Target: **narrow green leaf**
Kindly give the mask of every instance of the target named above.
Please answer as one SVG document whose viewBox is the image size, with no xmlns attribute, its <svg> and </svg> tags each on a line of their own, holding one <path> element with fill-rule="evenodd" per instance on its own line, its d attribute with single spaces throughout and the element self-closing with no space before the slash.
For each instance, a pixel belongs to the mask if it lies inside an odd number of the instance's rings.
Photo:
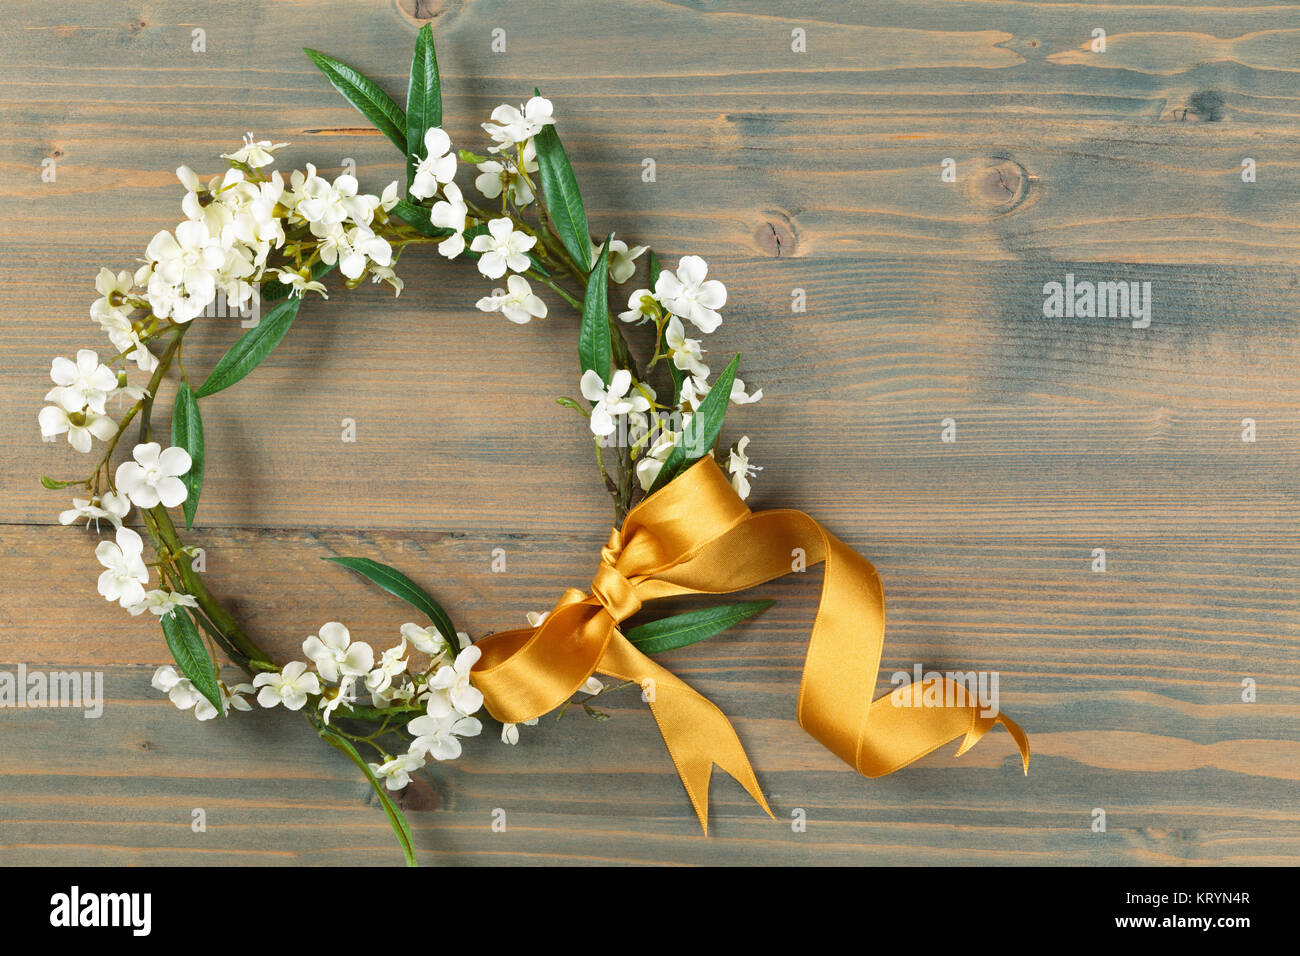
<svg viewBox="0 0 1300 956">
<path fill-rule="evenodd" d="M 451 230 L 433 225 L 430 218 L 430 208 L 401 199 L 394 205 L 391 212 L 422 234 L 428 237 L 442 239 L 451 235 Z"/>
<path fill-rule="evenodd" d="M 212 662 L 191 616 L 179 607 L 164 615 L 160 619 L 166 641 L 173 658 L 183 674 L 206 699 L 224 716 L 225 712 Z"/>
<path fill-rule="evenodd" d="M 660 619 L 630 629 L 624 634 L 642 653 L 651 654 L 679 648 L 705 640 L 769 608 L 775 602 L 771 600 L 756 600 L 703 609 Z"/>
<path fill-rule="evenodd" d="M 578 341 L 579 360 L 582 371 L 595 370 L 605 385 L 610 383 L 612 346 L 607 293 L 607 271 L 609 254 L 613 233 L 604 243 L 599 257 L 588 278 Z"/>
<path fill-rule="evenodd" d="M 685 371 L 680 369 L 670 360 L 667 364 L 668 369 L 673 388 L 673 405 L 680 403 L 681 389 L 687 376 Z"/>
<path fill-rule="evenodd" d="M 429 128 L 442 126 L 442 110 L 440 81 L 431 27 L 427 22 L 418 31 L 411 65 L 407 96 L 406 121 L 407 187 L 408 191 L 413 180 L 417 163 L 415 156 L 423 154 L 425 133 Z"/>
<path fill-rule="evenodd" d="M 326 55 L 311 49 L 303 50 L 336 89 L 379 130 L 391 140 L 402 153 L 407 153 L 407 119 L 402 109 L 372 81 L 358 71 Z"/>
<path fill-rule="evenodd" d="M 677 445 L 672 449 L 650 491 L 651 494 L 667 483 L 686 466 L 708 453 L 713 446 L 722 427 L 729 405 L 730 394 L 740 358 L 737 354 L 709 389 L 709 393 L 701 402 Z"/>
<path fill-rule="evenodd" d="M 562 242 L 576 263 L 585 271 L 591 270 L 591 244 L 589 227 L 579 188 L 571 165 L 553 125 L 547 125 L 534 138 L 541 184 L 547 211 L 555 224 Z"/>
<path fill-rule="evenodd" d="M 648 258 L 648 267 L 649 273 L 648 278 L 650 291 L 654 293 L 659 276 L 662 271 L 660 263 L 655 252 L 651 248 Z"/>
<path fill-rule="evenodd" d="M 280 303 L 236 341 L 220 360 L 195 394 L 196 398 L 203 398 L 229 387 L 248 375 L 275 347 L 287 332 L 295 317 L 301 304 L 301 298 L 289 298 Z"/>
<path fill-rule="evenodd" d="M 330 557 L 324 559 L 353 570 L 393 595 L 406 601 L 424 613 L 434 624 L 453 649 L 457 648 L 456 631 L 448 614 L 431 596 L 401 572 L 389 566 L 367 558 L 349 557 Z"/>
<path fill-rule="evenodd" d="M 419 864 L 414 853 L 412 833 L 405 817 L 389 796 L 383 783 L 379 781 L 367 762 L 362 758 L 350 741 L 326 726 L 320 725 L 318 729 L 320 736 L 351 759 L 363 772 L 376 794 L 395 834 L 399 840 L 407 867 L 415 867 Z"/>
<path fill-rule="evenodd" d="M 171 445 L 185 449 L 193 462 L 188 473 L 181 478 L 188 492 L 183 505 L 187 531 L 191 526 L 198 504 L 203 481 L 204 467 L 204 442 L 202 421 L 196 398 L 187 382 L 181 382 L 178 388 L 173 411 L 171 435 Z"/>
</svg>

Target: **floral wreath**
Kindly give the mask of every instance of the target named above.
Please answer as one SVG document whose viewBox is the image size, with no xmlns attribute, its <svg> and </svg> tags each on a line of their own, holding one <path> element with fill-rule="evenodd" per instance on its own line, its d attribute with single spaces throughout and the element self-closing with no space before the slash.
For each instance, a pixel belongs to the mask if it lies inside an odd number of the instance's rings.
<svg viewBox="0 0 1300 956">
<path fill-rule="evenodd" d="M 363 74 L 317 51 L 305 51 L 334 86 L 406 156 L 406 184 L 366 195 L 350 173 L 328 180 L 310 164 L 285 178 L 269 168 L 282 144 L 246 138 L 223 174 L 207 181 L 181 166 L 183 223 L 153 236 L 136 271 L 99 271 L 91 313 L 117 352 L 104 362 L 91 348 L 54 360 L 39 429 L 48 442 L 63 434 L 78 453 L 105 446 L 87 479 L 41 481 L 49 489 L 84 489 L 59 521 L 113 526 L 114 536 L 97 544 L 98 592 L 134 615 L 155 614 L 176 665 L 158 667 L 151 684 L 200 720 L 277 705 L 302 714 L 322 738 L 355 762 L 379 797 L 409 864 L 416 863 L 410 828 L 388 792 L 402 789 L 420 767 L 461 756 L 463 738 L 480 735 L 482 709 L 500 722 L 503 741 L 517 744 L 520 725 L 575 702 L 601 720 L 590 699 L 615 687 L 639 684 L 705 831 L 710 768 L 721 765 L 771 813 L 734 730 L 719 709 L 646 655 L 704 640 L 768 607 L 770 600 L 707 607 L 619 630 L 646 600 L 681 594 L 730 593 L 824 561 L 823 589 L 800 688 L 798 720 L 814 737 L 868 777 L 888 773 L 963 735 L 962 753 L 998 722 L 1012 732 L 1028 769 L 1028 743 L 1018 725 L 965 696 L 966 687 L 936 675 L 871 701 L 885 631 L 883 592 L 872 565 L 800 511 L 751 512 L 743 503 L 756 472 L 743 436 L 725 452 L 725 475 L 714 456 L 727 407 L 760 400 L 737 375 L 738 355 L 713 380 L 698 337 L 718 328 L 728 293 L 699 256 L 684 256 L 675 271 L 662 270 L 654 251 L 613 237 L 593 244 L 576 179 L 555 128 L 551 102 L 537 92 L 521 107 L 499 105 L 482 126 L 492 141 L 485 156 L 455 150 L 442 126 L 441 89 L 431 30 L 426 24 L 417 35 L 405 111 Z M 329 296 L 324 279 L 336 269 L 350 290 L 368 278 L 403 290 L 395 268 L 407 246 L 433 243 L 446 259 L 472 258 L 483 277 L 506 282 L 476 302 L 520 325 L 549 314 L 539 286 L 577 310 L 581 402 L 556 399 L 587 418 L 600 474 L 616 516 L 589 592 L 569 589 L 547 615 L 529 614 L 529 627 L 470 640 L 435 599 L 400 571 L 367 558 L 331 557 L 419 610 L 428 622 L 403 624 L 397 644 L 379 653 L 335 621 L 302 642 L 304 660 L 275 664 L 204 585 L 172 514 L 179 508 L 188 531 L 198 507 L 205 465 L 200 401 L 252 373 L 286 335 L 307 295 Z M 183 361 L 183 339 L 192 322 L 223 302 L 245 312 L 275 302 L 194 387 Z M 178 374 L 168 447 L 155 438 L 151 412 L 168 371 Z M 608 283 L 627 284 L 644 258 L 649 276 L 614 320 Z M 491 210 L 467 198 L 453 180 L 462 162 L 476 166 L 475 187 Z M 622 331 L 639 326 L 652 333 L 653 350 L 643 367 Z M 113 467 L 114 453 L 133 422 L 139 431 L 129 458 Z M 229 683 L 219 675 L 222 656 L 250 680 Z M 134 508 L 154 554 L 146 561 L 143 536 L 125 525 Z M 118 420 L 107 410 L 114 399 L 132 402 Z M 599 672 L 622 682 L 609 688 L 592 675 Z M 130 361 L 147 384 L 129 382 Z"/>
</svg>

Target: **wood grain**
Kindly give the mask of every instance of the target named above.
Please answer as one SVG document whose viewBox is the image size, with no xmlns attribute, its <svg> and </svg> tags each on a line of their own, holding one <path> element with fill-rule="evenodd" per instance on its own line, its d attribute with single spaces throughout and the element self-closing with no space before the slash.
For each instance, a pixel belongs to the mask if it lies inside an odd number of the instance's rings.
<svg viewBox="0 0 1300 956">
<path fill-rule="evenodd" d="M 175 166 L 211 169 L 245 130 L 292 143 L 284 162 L 336 169 L 346 156 L 372 191 L 401 175 L 400 158 L 327 85 L 299 50 L 319 47 L 364 70 L 400 99 L 417 23 L 434 22 L 450 133 L 470 149 L 491 106 L 541 89 L 554 100 L 595 231 L 653 244 L 665 261 L 701 253 L 731 296 L 709 360 L 743 352 L 741 376 L 768 396 L 733 416 L 761 465 L 753 505 L 802 507 L 875 561 L 884 578 L 891 618 L 878 694 L 896 668 L 997 669 L 1003 708 L 1030 731 L 1036 761 L 1026 779 L 1001 732 L 954 762 L 949 749 L 882 780 L 862 780 L 799 730 L 792 713 L 819 573 L 763 588 L 777 606 L 726 636 L 667 656 L 666 663 L 733 716 L 779 819 L 769 822 L 725 774 L 714 780 L 712 835 L 703 838 L 644 705 L 625 691 L 609 699 L 610 722 L 545 719 L 512 749 L 487 733 L 405 797 L 423 863 L 1294 864 L 1300 857 L 1300 566 L 1295 468 L 1300 451 L 1298 192 L 1300 9 L 1270 4 L 1117 4 L 1093 8 L 1038 2 L 663 2 L 536 0 L 526 6 L 462 0 L 343 0 L 190 5 L 168 1 L 75 8 L 16 2 L 0 47 L 0 311 L 8 329 L 0 364 L 0 604 L 0 667 L 102 670 L 108 703 L 98 721 L 69 710 L 0 710 L 0 863 L 390 864 L 401 860 L 363 781 L 298 720 L 277 711 L 204 724 L 180 717 L 147 686 L 167 652 L 151 620 L 131 619 L 93 594 L 92 536 L 51 526 L 66 502 L 34 479 L 75 473 L 76 453 L 34 437 L 50 357 L 99 340 L 86 315 L 98 266 L 129 267 L 151 235 L 179 217 Z M 471 309 L 485 284 L 466 267 L 415 251 L 402 261 L 407 290 L 396 301 L 374 286 L 310 305 L 270 360 L 237 388 L 204 402 L 210 461 L 194 541 L 207 549 L 209 580 L 261 640 L 285 654 L 330 617 L 381 644 L 407 617 L 404 608 L 321 557 L 362 553 L 405 568 L 475 634 L 516 625 L 589 577 L 610 518 L 579 419 L 552 400 L 576 392 L 575 321 L 558 301 L 549 319 L 521 328 Z M 1042 286 L 1065 277 L 1152 282 L 1153 323 L 1042 317 Z M 234 320 L 209 320 L 187 337 L 187 365 L 208 368 L 239 332 Z M 494 27 L 507 29 L 507 53 L 490 52 Z M 1107 30 L 1107 52 L 1088 49 L 1093 27 Z M 1108 572 L 1091 572 L 1092 549 L 1107 549 Z M 942 419 L 957 421 L 957 443 L 940 442 Z M 489 571 L 492 549 L 506 549 L 506 573 Z M 1258 682 L 1258 701 L 1241 702 L 1242 678 Z M 208 812 L 208 832 L 190 830 L 193 808 Z M 1107 833 L 1089 829 L 1095 807 L 1107 810 Z M 1259 181 L 1242 183 L 1242 159 L 1255 159 Z M 357 443 L 340 442 L 343 418 L 356 421 Z M 207 53 L 191 51 L 192 29 L 206 30 Z M 806 31 L 807 53 L 791 52 L 793 29 Z M 956 160 L 957 182 L 940 182 L 945 158 Z M 657 182 L 641 182 L 644 158 L 656 160 Z M 1242 419 L 1256 421 L 1257 442 L 1241 441 Z M 793 289 L 805 290 L 807 313 L 791 312 Z"/>
</svg>

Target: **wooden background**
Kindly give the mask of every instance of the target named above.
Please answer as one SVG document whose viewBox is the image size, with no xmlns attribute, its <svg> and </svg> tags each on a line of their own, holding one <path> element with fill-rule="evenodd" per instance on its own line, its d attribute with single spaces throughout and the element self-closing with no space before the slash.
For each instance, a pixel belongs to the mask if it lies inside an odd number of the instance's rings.
<svg viewBox="0 0 1300 956">
<path fill-rule="evenodd" d="M 40 440 L 35 424 L 51 355 L 104 344 L 87 316 L 98 266 L 131 267 L 150 235 L 180 218 L 176 165 L 214 171 L 245 130 L 293 144 L 283 162 L 335 170 L 350 157 L 371 192 L 401 175 L 399 158 L 332 90 L 298 49 L 316 46 L 366 71 L 401 101 L 416 26 L 433 19 L 452 139 L 478 149 L 478 124 L 498 101 L 521 102 L 536 82 L 554 101 L 595 230 L 653 244 L 666 262 L 701 253 L 731 293 L 715 352 L 743 351 L 742 376 L 769 396 L 733 415 L 762 471 L 751 504 L 805 508 L 877 563 L 891 604 L 884 668 L 998 669 L 1003 709 L 1028 728 L 1036 756 L 1027 779 L 1001 730 L 957 761 L 949 747 L 886 779 L 862 780 L 799 730 L 792 715 L 816 582 L 783 581 L 760 591 L 780 602 L 762 619 L 664 661 L 733 716 L 779 819 L 771 823 L 729 777 L 714 775 L 712 835 L 703 838 L 648 712 L 628 691 L 609 699 L 607 724 L 575 714 L 528 729 L 514 749 L 487 732 L 405 798 L 424 863 L 1294 864 L 1300 856 L 1300 684 L 1296 464 L 1300 441 L 1297 365 L 1300 9 L 1276 4 L 977 2 L 513 0 L 334 0 L 54 4 L 5 1 L 0 57 L 0 401 L 0 667 L 102 669 L 109 701 L 99 721 L 69 710 L 0 711 L 0 863 L 391 864 L 401 860 L 385 820 L 352 766 L 280 710 L 200 725 L 148 687 L 167 653 L 153 620 L 132 619 L 95 595 L 91 536 L 52 526 L 66 496 L 39 488 L 38 474 L 70 474 L 84 458 Z M 376 286 L 310 304 L 276 354 L 244 384 L 204 404 L 210 462 L 194 540 L 208 549 L 208 579 L 260 639 L 288 654 L 327 618 L 382 646 L 410 614 L 322 556 L 368 554 L 407 569 L 475 635 L 513 625 L 589 577 L 610 516 L 579 421 L 551 399 L 576 392 L 575 321 L 558 300 L 549 319 L 520 328 L 472 309 L 486 284 L 468 267 L 419 250 L 401 263 L 408 290 L 395 302 Z M 1041 286 L 1065 276 L 1152 281 L 1155 318 L 1145 331 L 1118 319 L 1043 319 Z M 207 367 L 239 332 L 232 321 L 209 320 L 187 340 L 190 366 Z M 1094 27 L 1109 35 L 1104 55 L 1086 49 Z M 506 549 L 507 572 L 489 573 L 492 549 Z M 1106 548 L 1108 572 L 1091 572 L 1092 548 Z M 957 420 L 957 443 L 938 440 L 945 417 Z M 791 313 L 792 289 L 806 290 L 808 313 Z M 957 183 L 939 181 L 944 158 L 957 160 Z M 207 811 L 207 833 L 191 832 L 191 809 Z M 342 419 L 356 420 L 357 443 L 340 442 Z M 1241 441 L 1242 418 L 1257 421 L 1258 441 Z M 1241 702 L 1244 677 L 1258 682 L 1258 701 Z M 645 157 L 657 161 L 657 183 L 640 181 Z M 1107 811 L 1107 832 L 1091 832 L 1093 808 Z M 493 29 L 506 29 L 507 52 L 490 51 Z M 1240 180 L 1245 157 L 1258 163 L 1257 183 Z M 41 182 L 43 159 L 56 160 L 57 182 Z M 794 29 L 806 30 L 807 53 L 791 52 Z M 193 29 L 206 30 L 206 53 L 191 51 Z"/>
</svg>

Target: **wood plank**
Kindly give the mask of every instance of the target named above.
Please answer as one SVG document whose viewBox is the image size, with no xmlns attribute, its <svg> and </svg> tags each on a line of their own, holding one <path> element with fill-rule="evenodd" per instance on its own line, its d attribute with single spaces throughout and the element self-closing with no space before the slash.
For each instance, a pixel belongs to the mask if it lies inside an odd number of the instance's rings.
<svg viewBox="0 0 1300 956">
<path fill-rule="evenodd" d="M 1031 731 L 1036 763 L 1026 779 L 1000 731 L 955 762 L 947 749 L 892 777 L 864 781 L 799 730 L 792 712 L 818 575 L 764 587 L 777 606 L 729 635 L 667 656 L 669 665 L 733 716 L 778 816 L 769 822 L 732 780 L 714 780 L 712 836 L 703 838 L 652 722 L 635 696 L 610 697 L 611 722 L 545 721 L 511 749 L 487 734 L 405 796 L 423 863 L 1291 864 L 1299 858 L 1300 568 L 1294 471 L 1300 444 L 1296 259 L 1300 167 L 1300 9 L 1269 4 L 890 3 L 546 1 L 523 29 L 498 4 L 420 0 L 436 27 L 450 133 L 472 149 L 491 106 L 540 88 L 554 99 L 595 230 L 653 244 L 667 264 L 698 252 L 730 289 L 726 323 L 710 345 L 713 364 L 742 351 L 742 376 L 768 396 L 732 419 L 763 466 L 752 504 L 804 508 L 878 564 L 891 618 L 881 677 L 914 666 L 999 670 L 1003 707 Z M 293 143 L 285 161 L 335 170 L 349 157 L 369 190 L 401 175 L 400 157 L 327 86 L 298 48 L 320 47 L 365 70 L 400 99 L 416 19 L 410 0 L 316 0 L 244 6 L 238 18 L 166 0 L 142 7 L 113 0 L 80 9 L 26 3 L 0 42 L 1 315 L 10 329 L 0 360 L 0 654 L 0 666 L 103 671 L 106 714 L 0 709 L 0 863 L 391 864 L 400 860 L 385 820 L 350 767 L 287 714 L 255 713 L 203 725 L 177 713 L 147 685 L 166 652 L 152 619 L 131 619 L 95 595 L 91 537 L 52 525 L 67 496 L 39 488 L 39 473 L 68 477 L 84 459 L 35 437 L 49 358 L 98 341 L 86 316 L 99 264 L 126 267 L 179 213 L 175 166 L 211 169 L 245 130 Z M 210 457 L 194 543 L 206 547 L 210 585 L 282 656 L 331 616 L 382 645 L 408 612 L 322 556 L 362 553 L 401 566 L 436 593 L 473 634 L 514 625 L 589 578 L 610 518 L 579 419 L 552 399 L 575 391 L 574 319 L 562 308 L 522 329 L 471 308 L 487 285 L 466 267 L 416 249 L 401 264 L 408 288 L 398 300 L 370 286 L 310 306 L 264 368 L 204 406 Z M 1043 318 L 1043 285 L 1065 278 L 1151 281 L 1153 321 Z M 239 331 L 232 320 L 209 320 L 187 337 L 187 364 L 207 369 Z M 1090 832 L 1092 808 L 1107 809 L 1108 833 Z M 1093 26 L 1107 30 L 1106 53 L 1087 49 Z M 507 27 L 508 53 L 488 49 L 496 26 Z M 190 830 L 192 808 L 208 810 L 208 833 Z M 494 547 L 507 549 L 507 573 L 489 572 Z M 1093 548 L 1107 549 L 1107 573 L 1090 571 Z M 940 442 L 942 419 L 957 421 L 957 443 Z M 343 418 L 356 421 L 358 442 L 340 442 Z M 806 30 L 808 53 L 791 52 L 792 30 Z M 1258 702 L 1240 700 L 1245 677 L 1258 681 Z M 207 53 L 191 50 L 192 29 L 206 29 Z M 791 312 L 792 289 L 806 291 L 807 313 Z M 956 160 L 957 182 L 940 181 L 943 159 Z M 1241 181 L 1245 157 L 1257 161 L 1258 182 Z M 57 161 L 57 181 L 41 182 L 43 159 Z M 794 809 L 807 810 L 807 832 L 791 831 Z M 656 159 L 656 182 L 641 182 L 644 158 Z"/>
</svg>

